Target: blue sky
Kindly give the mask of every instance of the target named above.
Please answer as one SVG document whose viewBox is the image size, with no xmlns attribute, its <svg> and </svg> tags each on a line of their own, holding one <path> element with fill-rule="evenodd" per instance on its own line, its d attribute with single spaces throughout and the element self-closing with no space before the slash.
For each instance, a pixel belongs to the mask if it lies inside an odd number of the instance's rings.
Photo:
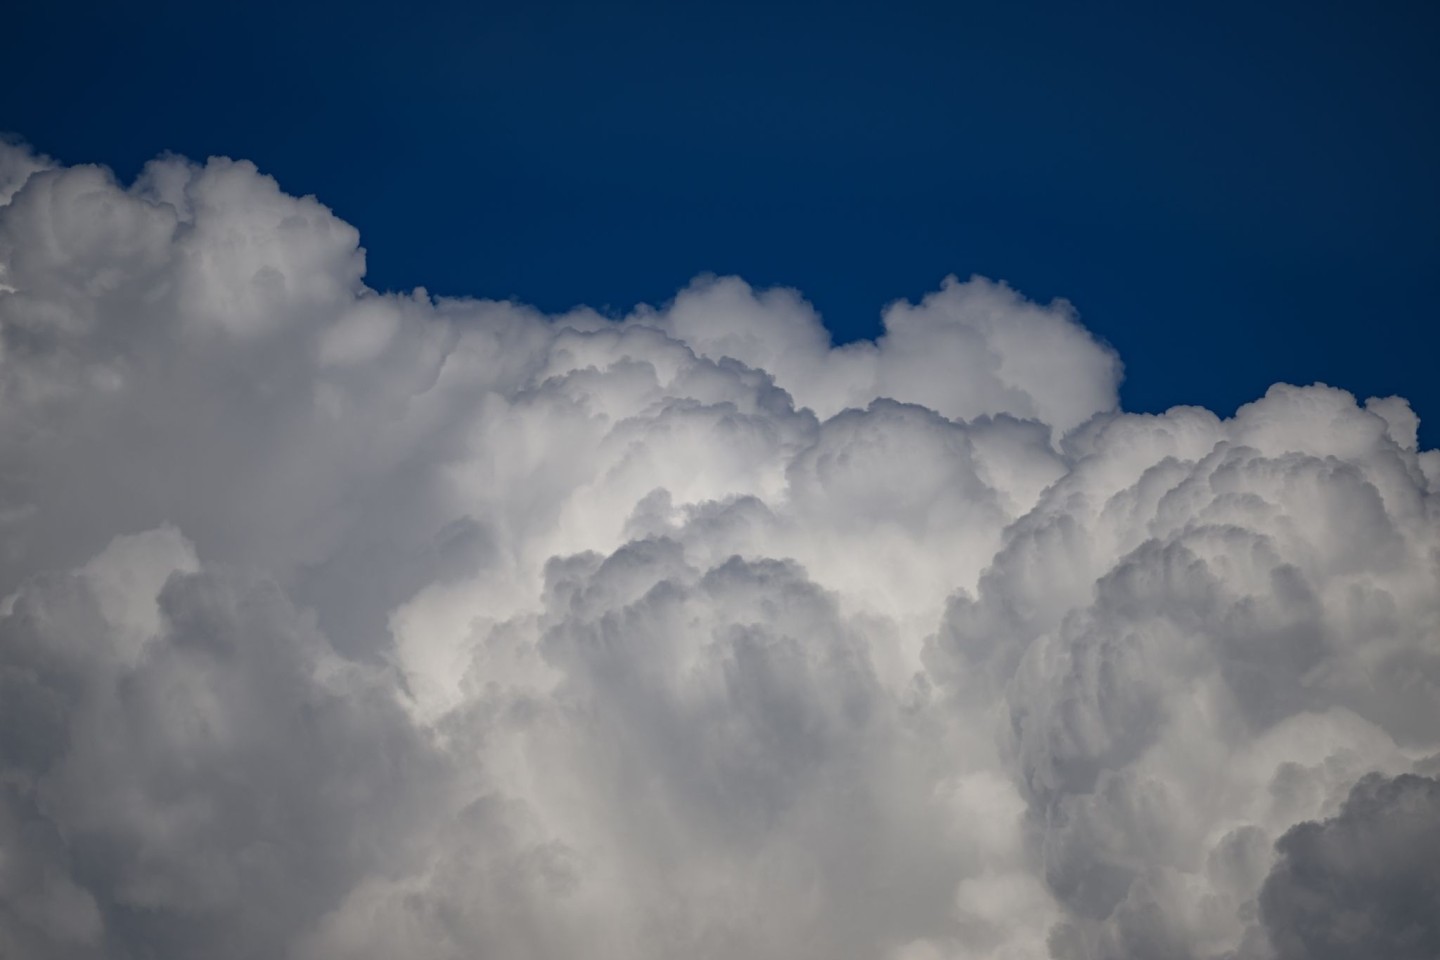
<svg viewBox="0 0 1440 960">
<path fill-rule="evenodd" d="M 105 162 L 126 178 L 159 151 L 251 157 L 291 192 L 312 192 L 361 229 L 373 286 L 522 299 L 548 309 L 664 301 L 697 272 L 738 273 L 756 285 L 794 285 L 816 304 L 838 340 L 876 334 L 882 304 L 931 291 L 946 273 L 1000 277 L 1036 299 L 1066 296 L 1126 360 L 1125 406 L 1143 411 L 1196 402 L 1227 413 L 1280 379 L 1411 398 L 1432 446 L 1440 429 L 1440 379 L 1434 376 L 1437 268 L 1440 264 L 1440 11 L 1420 4 L 1212 3 L 1202 5 L 1021 3 L 894 4 L 285 4 L 263 1 L 239 5 L 27 3 L 10 13 L 1 45 L 0 127 L 67 162 Z"/>
</svg>

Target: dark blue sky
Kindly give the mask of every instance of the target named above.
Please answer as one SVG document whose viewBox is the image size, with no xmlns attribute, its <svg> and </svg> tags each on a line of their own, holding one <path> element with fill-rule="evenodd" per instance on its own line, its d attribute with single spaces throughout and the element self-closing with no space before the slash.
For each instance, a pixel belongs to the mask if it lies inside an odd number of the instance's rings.
<svg viewBox="0 0 1440 960">
<path fill-rule="evenodd" d="M 1436 313 L 1440 250 L 1440 6 L 1416 3 L 1238 3 L 666 4 L 85 3 L 19 1 L 0 39 L 0 126 L 67 162 L 102 161 L 127 178 L 159 151 L 251 157 L 293 193 L 314 193 L 362 230 L 373 286 L 520 298 L 546 308 L 662 301 L 702 270 L 799 287 L 820 309 L 838 340 L 875 334 L 884 302 L 924 294 L 949 272 L 1001 277 L 1036 299 L 1066 296 L 1127 361 L 1126 407 L 1151 411 L 1187 401 L 1229 412 L 1276 380 L 1330 382 L 1361 394 L 1402 393 L 1426 420 L 1425 442 L 1440 440 Z"/>
</svg>

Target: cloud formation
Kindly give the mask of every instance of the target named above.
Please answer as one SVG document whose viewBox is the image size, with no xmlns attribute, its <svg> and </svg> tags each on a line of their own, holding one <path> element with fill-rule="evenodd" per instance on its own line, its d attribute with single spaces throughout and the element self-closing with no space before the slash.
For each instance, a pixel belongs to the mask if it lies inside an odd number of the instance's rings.
<svg viewBox="0 0 1440 960">
<path fill-rule="evenodd" d="M 1278 843 L 1280 859 L 1261 891 L 1262 912 L 1282 958 L 1343 958 L 1367 956 L 1414 960 L 1440 955 L 1440 883 L 1433 852 L 1440 847 L 1440 779 L 1408 774 L 1391 779 L 1372 773 L 1356 784 L 1338 816 L 1320 823 L 1308 821 L 1289 830 Z"/>
<path fill-rule="evenodd" d="M 0 954 L 25 958 L 743 958 L 859 960 L 1174 958 L 1267 960 L 1434 947 L 1436 871 L 1417 853 L 1440 829 L 1434 782 L 1440 739 L 1440 452 L 1416 450 L 1417 419 L 1404 400 L 1280 385 L 1227 420 L 1197 407 L 1137 416 L 1118 409 L 1119 360 L 1062 301 L 1042 306 L 980 277 L 887 308 L 880 340 L 837 347 L 799 294 L 701 277 L 666 305 L 612 318 L 582 307 L 553 317 L 517 303 L 371 291 L 357 232 L 313 198 L 292 198 L 247 162 L 156 159 L 131 186 L 0 143 Z"/>
</svg>

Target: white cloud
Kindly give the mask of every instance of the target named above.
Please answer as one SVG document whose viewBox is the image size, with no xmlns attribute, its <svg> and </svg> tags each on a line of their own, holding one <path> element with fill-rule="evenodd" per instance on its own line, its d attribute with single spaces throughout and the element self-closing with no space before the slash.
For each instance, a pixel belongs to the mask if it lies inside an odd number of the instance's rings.
<svg viewBox="0 0 1440 960">
<path fill-rule="evenodd" d="M 1227 420 L 1193 407 L 1145 417 L 1117 410 L 1118 361 L 1061 302 L 1044 307 L 979 277 L 888 308 L 879 341 L 834 348 L 811 307 L 791 290 L 756 291 L 736 278 L 699 279 L 669 303 L 612 322 L 587 309 L 552 318 L 520 304 L 369 291 L 356 232 L 312 198 L 291 198 L 247 163 L 161 158 L 128 188 L 95 167 L 66 168 L 0 144 L 0 805 L 0 953 L 24 957 L 610 957 L 785 958 L 1272 957 L 1312 938 L 1300 870 L 1343 876 L 1348 842 L 1319 848 L 1288 830 L 1305 821 L 1347 838 L 1389 793 L 1360 778 L 1434 772 L 1440 723 L 1440 454 L 1416 450 L 1416 417 L 1403 400 L 1280 385 Z M 1386 875 L 1403 898 L 1424 872 L 1409 866 Z M 1418 805 L 1413 833 L 1433 832 L 1433 805 Z M 1366 900 L 1369 917 L 1403 909 Z"/>
</svg>

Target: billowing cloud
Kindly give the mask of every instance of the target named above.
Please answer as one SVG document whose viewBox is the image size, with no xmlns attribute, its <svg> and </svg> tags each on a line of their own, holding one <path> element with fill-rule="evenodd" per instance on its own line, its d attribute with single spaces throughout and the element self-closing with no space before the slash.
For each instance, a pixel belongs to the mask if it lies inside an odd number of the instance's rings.
<svg viewBox="0 0 1440 960">
<path fill-rule="evenodd" d="M 1262 913 L 1282 958 L 1315 958 L 1321 960 L 1366 956 L 1414 960 L 1440 955 L 1440 882 L 1433 852 L 1440 847 L 1440 779 L 1407 774 L 1391 779 L 1372 773 L 1356 784 L 1338 816 L 1319 823 L 1307 821 L 1289 830 L 1278 843 L 1280 859 L 1261 891 Z"/>
<path fill-rule="evenodd" d="M 1195 407 L 1137 416 L 1117 408 L 1120 363 L 1063 302 L 1036 305 L 1001 283 L 949 279 L 917 304 L 891 305 L 878 341 L 836 347 L 799 294 L 702 277 L 661 308 L 548 316 L 521 304 L 371 291 L 357 233 L 313 198 L 292 198 L 247 162 L 158 159 L 131 185 L 0 143 L 0 954 L 25 958 L 713 958 L 907 960 L 1006 958 L 1282 958 L 1430 947 L 1436 871 L 1417 851 L 1440 829 L 1432 779 L 1440 749 L 1440 453 L 1416 449 L 1416 418 L 1404 400 L 1278 385 L 1227 420 Z"/>
</svg>

